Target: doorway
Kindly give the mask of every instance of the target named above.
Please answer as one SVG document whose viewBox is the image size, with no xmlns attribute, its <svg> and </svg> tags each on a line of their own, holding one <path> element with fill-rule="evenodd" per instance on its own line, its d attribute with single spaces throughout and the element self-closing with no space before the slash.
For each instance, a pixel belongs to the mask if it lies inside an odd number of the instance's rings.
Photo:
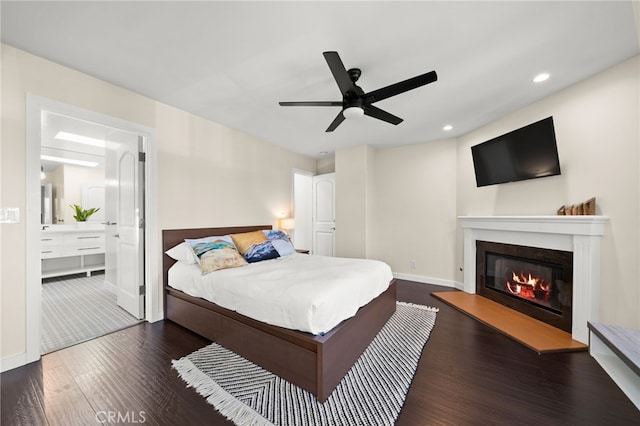
<svg viewBox="0 0 640 426">
<path fill-rule="evenodd" d="M 90 270 L 79 272 L 99 281 L 104 288 L 115 287 L 117 304 L 126 308 L 135 322 L 142 318 L 152 322 L 161 318 L 155 300 L 158 296 L 156 272 L 157 256 L 145 256 L 145 251 L 154 252 L 157 247 L 157 238 L 149 225 L 155 225 L 155 132 L 149 128 L 44 98 L 28 96 L 27 103 L 27 287 L 27 363 L 39 359 L 41 351 L 42 319 L 42 277 L 49 272 L 41 258 L 42 238 L 40 180 L 36 177 L 52 166 L 41 158 L 41 150 L 46 151 L 42 141 L 49 137 L 48 126 L 55 120 L 76 124 L 76 130 L 67 132 L 57 156 L 49 152 L 48 159 L 75 155 L 101 157 L 95 153 L 101 149 L 104 167 L 103 185 L 96 185 L 96 179 L 83 181 L 82 197 L 71 199 L 71 193 L 77 189 L 78 178 L 71 178 L 77 185 L 73 190 L 54 201 L 53 210 L 54 221 L 48 230 L 57 226 L 62 235 L 52 238 L 62 245 L 50 260 L 61 262 L 60 268 L 91 265 Z M 106 201 L 91 221 L 76 223 L 66 217 L 68 205 L 78 204 L 88 208 L 100 198 L 101 190 Z M 124 285 L 126 294 L 136 294 L 135 303 L 119 301 Z M 65 237 L 67 231 L 80 239 L 67 247 Z M 86 278 L 81 275 L 68 275 L 63 273 L 54 280 Z M 86 137 L 84 143 L 69 141 L 69 134 Z M 128 247 L 123 249 L 118 243 L 121 233 Z M 87 129 L 104 132 L 101 137 L 89 134 Z M 121 270 L 129 271 L 128 279 L 122 280 Z M 135 246 L 136 255 L 132 257 L 131 244 Z M 102 147 L 95 145 L 96 140 L 102 141 Z M 78 248 L 78 255 L 69 251 Z M 127 254 L 121 255 L 118 250 L 125 250 Z M 89 240 L 91 244 L 83 246 Z"/>
<path fill-rule="evenodd" d="M 144 190 L 144 179 L 138 171 L 144 165 L 139 160 L 140 152 L 144 152 L 142 136 L 116 128 L 45 110 L 42 112 L 41 135 L 41 186 L 49 196 L 42 198 L 42 219 L 42 279 L 41 350 L 43 354 L 64 348 L 136 324 L 144 315 L 144 295 L 138 290 L 144 275 L 144 266 L 141 261 L 145 235 L 138 235 L 144 210 L 141 196 Z M 88 216 L 84 217 L 79 212 L 86 212 Z"/>
<path fill-rule="evenodd" d="M 295 222 L 294 230 L 291 236 L 296 249 L 306 251 L 312 252 L 313 242 L 312 219 L 313 203 L 312 198 L 313 176 L 310 172 L 299 170 L 294 170 L 293 175 L 293 215 Z"/>
</svg>

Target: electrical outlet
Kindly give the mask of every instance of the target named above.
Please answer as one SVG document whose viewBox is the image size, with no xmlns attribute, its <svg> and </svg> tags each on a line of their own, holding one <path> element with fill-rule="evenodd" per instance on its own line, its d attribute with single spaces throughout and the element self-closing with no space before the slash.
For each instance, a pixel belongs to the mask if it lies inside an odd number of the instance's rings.
<svg viewBox="0 0 640 426">
<path fill-rule="evenodd" d="M 412 269 L 416 269 L 416 260 L 412 260 L 414 259 L 410 260 L 410 268 Z"/>
</svg>

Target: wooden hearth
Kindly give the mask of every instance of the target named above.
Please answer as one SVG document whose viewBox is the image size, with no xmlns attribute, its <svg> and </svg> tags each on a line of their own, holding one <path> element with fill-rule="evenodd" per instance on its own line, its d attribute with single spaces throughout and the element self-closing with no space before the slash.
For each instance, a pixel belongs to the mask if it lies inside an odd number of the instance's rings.
<svg viewBox="0 0 640 426">
<path fill-rule="evenodd" d="M 571 338 L 571 334 L 504 306 L 482 296 L 459 291 L 449 291 L 445 292 L 434 292 L 432 295 L 462 312 L 531 349 L 539 354 L 563 352 L 586 351 L 588 346 Z"/>
</svg>

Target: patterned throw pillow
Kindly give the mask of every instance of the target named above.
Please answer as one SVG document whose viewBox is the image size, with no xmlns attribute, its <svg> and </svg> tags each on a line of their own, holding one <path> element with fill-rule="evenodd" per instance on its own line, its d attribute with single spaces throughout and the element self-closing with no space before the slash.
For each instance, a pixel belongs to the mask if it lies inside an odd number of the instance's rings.
<svg viewBox="0 0 640 426">
<path fill-rule="evenodd" d="M 295 249 L 291 241 L 287 235 L 283 231 L 279 230 L 263 230 L 266 237 L 272 244 L 281 257 L 289 255 L 295 253 Z"/>
<path fill-rule="evenodd" d="M 191 248 L 198 261 L 203 275 L 214 271 L 223 269 L 243 266 L 247 264 L 244 258 L 240 255 L 233 242 L 229 236 L 216 236 L 197 239 L 186 239 L 185 241 Z"/>
<path fill-rule="evenodd" d="M 231 237 L 236 246 L 247 262 L 252 263 L 275 258 L 280 256 L 278 252 L 262 231 L 254 231 L 245 233 L 231 234 Z"/>
</svg>

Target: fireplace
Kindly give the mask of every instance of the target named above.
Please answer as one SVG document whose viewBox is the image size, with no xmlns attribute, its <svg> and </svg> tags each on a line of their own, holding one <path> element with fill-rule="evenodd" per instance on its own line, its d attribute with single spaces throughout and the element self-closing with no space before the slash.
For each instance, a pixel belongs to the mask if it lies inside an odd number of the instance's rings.
<svg viewBox="0 0 640 426">
<path fill-rule="evenodd" d="M 572 318 L 572 338 L 587 345 L 589 338 L 588 321 L 597 322 L 599 318 L 599 304 L 601 240 L 610 218 L 604 216 L 553 216 L 460 216 L 459 220 L 464 232 L 463 246 L 464 262 L 463 266 L 464 278 L 461 289 L 470 294 L 476 293 L 476 241 L 483 241 L 542 248 L 573 253 L 572 298 L 571 302 Z"/>
<path fill-rule="evenodd" d="M 483 241 L 476 240 L 476 293 L 551 325 L 571 333 L 572 327 L 572 295 L 573 253 L 559 250 Z"/>
</svg>

